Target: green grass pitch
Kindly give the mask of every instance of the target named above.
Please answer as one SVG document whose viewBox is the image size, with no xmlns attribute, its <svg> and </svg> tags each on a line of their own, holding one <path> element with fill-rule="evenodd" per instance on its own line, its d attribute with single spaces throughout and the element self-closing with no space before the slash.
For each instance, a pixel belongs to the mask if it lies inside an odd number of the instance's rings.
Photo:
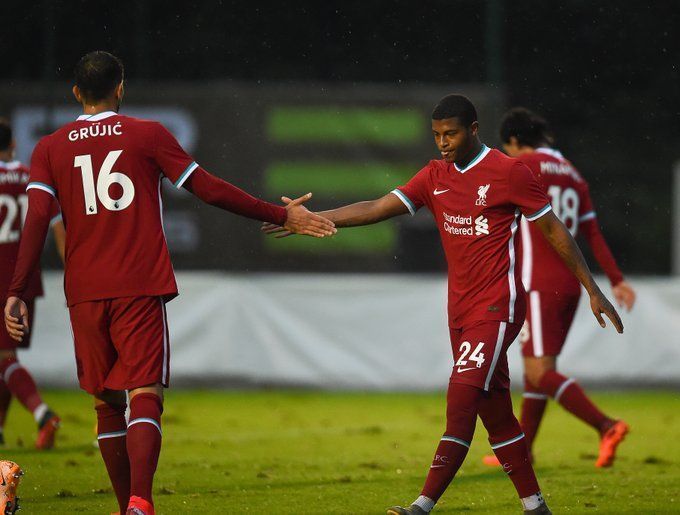
<svg viewBox="0 0 680 515">
<path fill-rule="evenodd" d="M 166 400 L 163 447 L 154 493 L 158 513 L 349 514 L 382 513 L 390 504 L 411 502 L 417 495 L 443 428 L 444 394 L 381 394 L 261 391 L 232 392 L 169 390 Z M 554 513 L 660 514 L 680 512 L 680 400 L 675 392 L 598 393 L 593 397 L 606 411 L 629 421 L 633 430 L 620 449 L 620 457 L 613 469 L 599 471 L 593 467 L 598 441 L 594 432 L 551 403 L 537 443 L 537 475 Z M 26 472 L 19 491 L 24 513 L 110 513 L 117 509 L 100 456 L 93 445 L 94 414 L 89 397 L 79 392 L 48 391 L 45 399 L 59 411 L 64 421 L 57 448 L 50 452 L 37 452 L 32 448 L 35 429 L 31 417 L 14 402 L 5 431 L 7 443 L 1 455 L 18 462 Z M 490 450 L 481 424 L 464 466 L 436 508 L 437 513 L 519 514 L 521 510 L 510 481 L 501 471 L 484 467 L 479 460 Z"/>
</svg>

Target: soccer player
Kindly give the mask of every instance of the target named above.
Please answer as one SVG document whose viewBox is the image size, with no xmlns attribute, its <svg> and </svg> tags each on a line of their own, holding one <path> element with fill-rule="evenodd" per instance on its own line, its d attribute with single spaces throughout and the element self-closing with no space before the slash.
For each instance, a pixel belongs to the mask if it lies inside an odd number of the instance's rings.
<svg viewBox="0 0 680 515">
<path fill-rule="evenodd" d="M 478 136 L 477 114 L 473 104 L 463 95 L 448 95 L 439 102 L 432 113 L 432 131 L 442 159 L 431 161 L 406 184 L 377 200 L 361 202 L 322 213 L 339 227 L 368 225 L 405 213 L 413 214 L 426 205 L 434 216 L 441 237 L 449 268 L 449 323 L 453 357 L 453 370 L 448 387 L 445 432 L 437 448 L 421 494 L 409 507 L 389 507 L 387 514 L 421 514 L 430 512 L 461 466 L 471 443 L 478 414 L 488 432 L 491 445 L 518 492 L 525 514 L 549 514 L 530 461 L 522 430 L 512 411 L 506 350 L 520 331 L 525 317 L 526 303 L 521 281 L 520 219 L 522 215 L 535 224 L 589 292 L 594 315 L 604 328 L 603 312 L 621 333 L 623 329 L 618 314 L 597 286 L 572 236 L 552 211 L 549 201 L 531 172 L 524 164 L 482 144 Z M 279 228 L 267 225 L 264 232 L 289 234 Z"/>
<path fill-rule="evenodd" d="M 530 224 L 522 218 L 522 244 L 524 257 L 522 269 L 522 280 L 527 293 L 527 316 L 523 330 L 520 334 L 525 375 L 524 390 L 520 421 L 530 453 L 549 398 L 553 399 L 575 416 L 595 429 L 600 437 L 600 448 L 595 467 L 607 467 L 613 464 L 617 447 L 630 429 L 625 422 L 611 418 L 599 410 L 575 380 L 557 372 L 557 361 L 572 323 L 581 292 L 580 285 L 535 224 Z M 600 230 L 587 183 L 569 161 L 558 151 L 552 148 L 553 136 L 547 123 L 543 118 L 524 108 L 514 108 L 507 112 L 501 121 L 500 134 L 505 152 L 527 165 L 550 198 L 553 210 L 574 237 L 581 233 L 591 248 L 598 263 L 611 282 L 613 296 L 619 305 L 629 310 L 633 307 L 636 295 L 634 289 L 626 282 Z M 487 464 L 499 464 L 492 455 L 484 458 Z"/>
<path fill-rule="evenodd" d="M 322 237 L 335 233 L 333 223 L 301 206 L 311 193 L 280 207 L 258 199 L 208 173 L 195 162 L 161 124 L 117 114 L 123 97 L 123 66 L 119 58 L 101 50 L 84 55 L 75 68 L 74 96 L 83 107 L 83 115 L 40 140 L 33 153 L 28 187 L 29 207 L 15 272 L 5 307 L 5 321 L 9 334 L 22 341 L 30 325 L 25 301 L 29 280 L 44 241 L 52 198 L 59 199 L 67 231 L 65 289 L 73 332 L 79 385 L 95 398 L 99 447 L 122 513 L 137 515 L 153 514 L 152 484 L 161 446 L 161 418 L 164 388 L 169 385 L 169 347 L 165 303 L 179 294 L 162 227 L 161 183 L 165 177 L 177 188 L 183 187 L 205 202 L 242 216 L 281 224 L 296 233 Z M 125 390 L 130 394 L 130 416 L 127 425 L 125 417 L 126 403 Z"/>
<path fill-rule="evenodd" d="M 0 293 L 6 294 L 10 284 L 16 263 L 22 226 L 28 205 L 28 200 L 25 189 L 29 179 L 29 171 L 21 162 L 14 160 L 15 143 L 13 139 L 11 126 L 7 120 L 0 118 Z M 53 447 L 57 430 L 59 426 L 59 418 L 42 399 L 35 382 L 27 368 L 20 363 L 17 356 L 17 349 L 27 349 L 30 345 L 30 333 L 20 342 L 15 341 L 4 329 L 0 334 L 0 444 L 4 444 L 4 426 L 11 399 L 15 396 L 25 408 L 32 413 L 38 426 L 38 436 L 35 444 L 37 449 L 48 449 Z M 36 266 L 29 277 L 24 295 L 29 315 L 34 317 L 34 299 L 43 295 L 40 267 Z M 62 256 L 64 241 L 64 228 L 59 211 L 58 203 L 54 199 L 50 206 L 50 224 L 53 230 L 59 251 Z"/>
</svg>

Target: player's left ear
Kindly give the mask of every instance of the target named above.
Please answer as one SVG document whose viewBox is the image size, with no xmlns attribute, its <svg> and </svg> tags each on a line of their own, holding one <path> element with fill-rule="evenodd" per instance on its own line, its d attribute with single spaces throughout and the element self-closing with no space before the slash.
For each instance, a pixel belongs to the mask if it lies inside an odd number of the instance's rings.
<svg viewBox="0 0 680 515">
<path fill-rule="evenodd" d="M 79 88 L 77 87 L 79 86 L 74 85 L 72 89 L 72 92 L 78 103 L 82 104 L 83 102 L 81 93 Z"/>
<path fill-rule="evenodd" d="M 470 125 L 469 130 L 471 135 L 473 136 L 477 136 L 479 127 L 478 121 L 475 121 Z"/>
<path fill-rule="evenodd" d="M 124 94 L 124 81 L 120 81 L 122 82 L 117 86 L 115 91 L 115 95 L 119 102 L 122 101 Z"/>
</svg>

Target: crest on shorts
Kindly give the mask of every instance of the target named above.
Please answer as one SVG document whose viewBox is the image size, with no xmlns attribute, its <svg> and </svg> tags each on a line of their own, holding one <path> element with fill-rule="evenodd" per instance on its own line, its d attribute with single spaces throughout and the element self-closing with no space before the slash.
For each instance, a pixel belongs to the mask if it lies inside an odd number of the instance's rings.
<svg viewBox="0 0 680 515">
<path fill-rule="evenodd" d="M 479 206 L 481 205 L 486 206 L 487 204 L 486 200 L 487 196 L 487 193 L 490 187 L 490 184 L 485 184 L 487 185 L 483 185 L 479 186 L 478 191 L 478 199 L 476 200 L 475 205 Z"/>
</svg>

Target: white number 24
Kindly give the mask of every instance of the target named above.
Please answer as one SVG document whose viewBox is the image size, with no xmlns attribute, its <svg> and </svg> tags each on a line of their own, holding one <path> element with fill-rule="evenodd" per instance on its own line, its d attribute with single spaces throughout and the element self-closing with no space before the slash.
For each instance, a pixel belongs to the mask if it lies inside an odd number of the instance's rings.
<svg viewBox="0 0 680 515">
<path fill-rule="evenodd" d="M 460 349 L 461 353 L 459 358 L 455 366 L 459 366 L 458 367 L 467 365 L 468 361 L 472 361 L 476 363 L 477 368 L 481 368 L 485 360 L 484 353 L 480 352 L 486 343 L 480 342 L 474 350 L 468 357 L 471 349 L 471 345 L 469 341 L 465 341 L 461 343 Z"/>
<path fill-rule="evenodd" d="M 131 178 L 119 172 L 112 172 L 113 166 L 123 151 L 118 149 L 108 153 L 98 173 L 95 194 L 95 188 L 92 158 L 91 154 L 74 156 L 74 167 L 81 168 L 86 215 L 92 215 L 98 213 L 97 198 L 105 208 L 111 211 L 120 211 L 129 207 L 135 197 L 135 188 Z M 122 195 L 117 199 L 110 198 L 109 189 L 112 184 L 119 184 L 122 189 Z"/>
</svg>

